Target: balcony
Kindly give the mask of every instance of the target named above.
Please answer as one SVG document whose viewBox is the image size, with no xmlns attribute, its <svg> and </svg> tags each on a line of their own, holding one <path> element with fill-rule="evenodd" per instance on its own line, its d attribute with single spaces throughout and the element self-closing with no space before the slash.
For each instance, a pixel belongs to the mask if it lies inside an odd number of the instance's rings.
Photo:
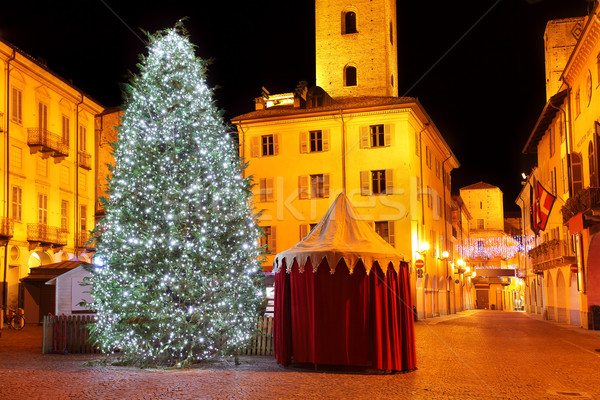
<svg viewBox="0 0 600 400">
<path fill-rule="evenodd" d="M 555 239 L 550 241 L 545 242 L 529 251 L 528 255 L 532 260 L 533 272 L 541 272 L 556 267 L 572 264 L 576 262 L 576 258 L 567 242 Z"/>
<path fill-rule="evenodd" d="M 50 155 L 56 158 L 55 162 L 59 162 L 63 159 L 68 156 L 68 152 L 69 148 L 68 144 L 64 142 L 62 137 L 51 132 L 43 128 L 27 128 L 28 136 L 27 143 L 30 148 L 31 155 L 37 152 L 41 152 L 44 159 Z"/>
<path fill-rule="evenodd" d="M 0 246 L 7 244 L 9 239 L 13 237 L 14 233 L 14 220 L 4 217 L 0 217 Z"/>
<path fill-rule="evenodd" d="M 51 226 L 44 224 L 27 224 L 27 240 L 30 244 L 30 250 L 31 250 L 39 246 L 44 247 L 52 247 L 56 248 L 65 246 L 67 243 L 67 232 L 57 227 Z"/>
<path fill-rule="evenodd" d="M 79 166 L 84 169 L 91 170 L 91 155 L 88 153 L 84 151 L 79 151 L 78 154 L 79 162 Z"/>
<path fill-rule="evenodd" d="M 567 200 L 565 204 L 562 208 L 563 220 L 564 224 L 568 223 L 571 218 L 580 213 L 583 213 L 584 226 L 588 227 L 600 222 L 600 188 L 591 187 L 582 190 Z"/>
<path fill-rule="evenodd" d="M 76 247 L 80 249 L 84 249 L 88 251 L 95 251 L 95 241 L 88 243 L 91 237 L 91 235 L 87 232 L 80 232 L 77 238 L 76 245 Z"/>
</svg>

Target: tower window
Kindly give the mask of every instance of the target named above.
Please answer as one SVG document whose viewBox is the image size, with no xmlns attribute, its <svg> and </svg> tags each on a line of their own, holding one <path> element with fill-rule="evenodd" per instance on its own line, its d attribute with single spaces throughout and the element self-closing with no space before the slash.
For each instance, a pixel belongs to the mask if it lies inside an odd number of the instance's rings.
<svg viewBox="0 0 600 400">
<path fill-rule="evenodd" d="M 346 34 L 357 33 L 356 24 L 356 13 L 351 11 L 349 11 L 344 14 L 344 25 L 343 34 Z"/>
<path fill-rule="evenodd" d="M 357 72 L 356 67 L 351 66 L 347 66 L 345 70 L 345 86 L 356 86 L 357 84 Z"/>
<path fill-rule="evenodd" d="M 393 45 L 393 26 L 392 21 L 390 21 L 389 26 L 390 43 Z"/>
</svg>

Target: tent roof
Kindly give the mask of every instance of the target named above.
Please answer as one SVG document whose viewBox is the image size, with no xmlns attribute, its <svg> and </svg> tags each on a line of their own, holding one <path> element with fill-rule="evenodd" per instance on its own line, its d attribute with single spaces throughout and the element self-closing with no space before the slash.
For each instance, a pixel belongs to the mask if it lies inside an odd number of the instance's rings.
<svg viewBox="0 0 600 400">
<path fill-rule="evenodd" d="M 41 265 L 40 266 L 31 268 L 28 276 L 21 279 L 21 281 L 28 282 L 44 282 L 68 272 L 72 270 L 80 265 L 92 265 L 88 263 L 83 261 L 63 261 L 51 264 Z"/>
<path fill-rule="evenodd" d="M 345 194 L 341 193 L 333 203 L 323 218 L 308 236 L 291 248 L 278 254 L 274 261 L 274 272 L 278 273 L 282 267 L 284 260 L 288 273 L 296 259 L 301 272 L 310 258 L 314 273 L 322 261 L 326 259 L 332 274 L 341 259 L 343 259 L 351 274 L 357 264 L 361 260 L 368 274 L 376 261 L 386 274 L 390 262 L 397 272 L 405 257 L 388 243 L 366 222 L 357 214 Z"/>
</svg>

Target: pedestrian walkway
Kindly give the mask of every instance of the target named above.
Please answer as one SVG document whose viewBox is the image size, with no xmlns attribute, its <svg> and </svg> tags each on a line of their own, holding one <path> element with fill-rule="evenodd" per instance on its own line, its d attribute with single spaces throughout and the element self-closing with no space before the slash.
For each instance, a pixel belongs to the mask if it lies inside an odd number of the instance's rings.
<svg viewBox="0 0 600 400">
<path fill-rule="evenodd" d="M 87 361 L 97 359 L 98 355 L 42 355 L 40 351 L 41 328 L 28 326 L 21 333 L 4 329 L 0 344 L 0 399 L 23 399 L 349 399 L 556 399 L 600 399 L 600 341 L 600 337 L 587 331 L 568 328 L 527 316 L 522 312 L 510 312 L 480 310 L 424 320 L 415 324 L 418 370 L 400 374 L 367 374 L 280 367 L 272 357 L 242 357 L 240 367 L 225 361 L 206 364 L 187 370 L 141 370 L 134 368 L 107 366 L 86 366 Z"/>
</svg>

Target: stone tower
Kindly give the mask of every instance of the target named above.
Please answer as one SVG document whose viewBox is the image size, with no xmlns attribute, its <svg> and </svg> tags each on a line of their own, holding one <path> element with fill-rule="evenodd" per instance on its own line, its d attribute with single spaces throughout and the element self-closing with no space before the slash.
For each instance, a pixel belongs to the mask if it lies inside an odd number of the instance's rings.
<svg viewBox="0 0 600 400">
<path fill-rule="evenodd" d="M 344 0 L 315 0 L 316 58 L 316 85 L 322 87 L 331 97 L 362 96 L 398 96 L 397 33 L 396 0 L 355 0 L 351 2 Z"/>
</svg>

